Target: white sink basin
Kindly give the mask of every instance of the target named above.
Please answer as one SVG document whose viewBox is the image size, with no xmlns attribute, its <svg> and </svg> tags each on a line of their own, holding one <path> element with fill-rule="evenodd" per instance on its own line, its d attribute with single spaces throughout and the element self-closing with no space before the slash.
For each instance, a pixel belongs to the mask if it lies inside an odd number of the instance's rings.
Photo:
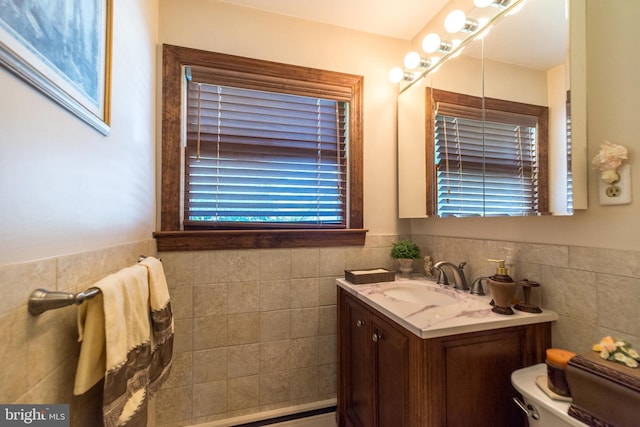
<svg viewBox="0 0 640 427">
<path fill-rule="evenodd" d="M 460 301 L 454 297 L 425 287 L 405 286 L 399 286 L 383 290 L 383 294 L 388 297 L 401 301 L 419 303 L 424 305 L 439 306 L 444 306 L 454 304 Z"/>
</svg>

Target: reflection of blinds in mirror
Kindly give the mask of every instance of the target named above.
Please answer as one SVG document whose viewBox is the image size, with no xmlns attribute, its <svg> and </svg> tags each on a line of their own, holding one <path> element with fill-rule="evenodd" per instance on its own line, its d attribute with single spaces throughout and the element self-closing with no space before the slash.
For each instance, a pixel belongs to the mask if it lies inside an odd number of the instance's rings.
<svg viewBox="0 0 640 427">
<path fill-rule="evenodd" d="M 567 91 L 566 96 L 566 139 L 567 161 L 567 211 L 569 214 L 573 214 L 573 185 L 572 162 L 572 131 L 571 108 L 571 91 Z"/>
<path fill-rule="evenodd" d="M 513 216 L 538 215 L 538 159 L 536 145 L 536 117 L 514 113 L 485 110 L 486 120 L 482 122 L 482 109 L 438 102 L 435 120 L 435 162 L 437 166 L 437 204 L 439 216 L 483 216 L 506 215 Z"/>
</svg>

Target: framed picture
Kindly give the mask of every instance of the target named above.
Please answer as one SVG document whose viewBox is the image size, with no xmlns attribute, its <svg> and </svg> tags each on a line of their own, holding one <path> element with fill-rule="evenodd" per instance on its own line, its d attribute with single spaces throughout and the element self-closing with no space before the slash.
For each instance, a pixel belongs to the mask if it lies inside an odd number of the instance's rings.
<svg viewBox="0 0 640 427">
<path fill-rule="evenodd" d="M 112 13 L 112 0 L 0 0 L 0 64 L 20 77 L 105 135 L 110 133 L 111 39 Z"/>
</svg>

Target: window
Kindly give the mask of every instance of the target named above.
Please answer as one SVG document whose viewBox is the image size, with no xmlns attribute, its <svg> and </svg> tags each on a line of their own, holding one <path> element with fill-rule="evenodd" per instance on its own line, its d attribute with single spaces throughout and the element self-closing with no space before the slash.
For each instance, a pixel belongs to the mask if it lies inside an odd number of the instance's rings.
<svg viewBox="0 0 640 427">
<path fill-rule="evenodd" d="M 428 106 L 427 123 L 434 127 L 428 129 L 430 152 L 433 157 L 429 162 L 435 166 L 430 185 L 435 196 L 429 203 L 431 211 L 439 216 L 522 216 L 543 214 L 548 211 L 547 192 L 547 108 L 501 100 L 468 96 L 434 89 L 427 89 Z"/>
<path fill-rule="evenodd" d="M 161 231 L 155 233 L 159 250 L 179 250 L 363 245 L 366 230 L 362 230 L 362 77 L 173 46 L 165 45 L 163 49 L 163 109 Z"/>
</svg>

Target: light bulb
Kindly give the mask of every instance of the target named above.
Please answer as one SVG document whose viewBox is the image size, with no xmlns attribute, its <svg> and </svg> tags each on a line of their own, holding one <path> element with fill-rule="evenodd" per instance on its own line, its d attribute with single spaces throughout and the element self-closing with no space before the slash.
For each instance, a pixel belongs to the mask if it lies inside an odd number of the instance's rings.
<svg viewBox="0 0 640 427">
<path fill-rule="evenodd" d="M 422 48 L 424 52 L 428 53 L 432 53 L 436 51 L 440 47 L 441 41 L 440 36 L 435 33 L 431 33 L 424 37 L 422 44 Z"/>
<path fill-rule="evenodd" d="M 483 8 L 488 6 L 492 4 L 494 0 L 474 0 L 473 2 L 476 7 Z"/>
<path fill-rule="evenodd" d="M 395 67 L 390 70 L 389 75 L 389 80 L 393 83 L 398 83 L 403 80 L 403 79 L 405 75 L 404 70 L 399 67 Z"/>
<path fill-rule="evenodd" d="M 454 33 L 458 32 L 463 29 L 466 22 L 466 16 L 464 12 L 460 10 L 454 10 L 447 15 L 444 25 L 447 32 Z"/>
<path fill-rule="evenodd" d="M 420 66 L 421 60 L 421 58 L 418 52 L 412 51 L 414 52 L 410 52 L 405 56 L 404 60 L 404 64 L 406 68 L 411 70 L 416 68 Z"/>
</svg>

